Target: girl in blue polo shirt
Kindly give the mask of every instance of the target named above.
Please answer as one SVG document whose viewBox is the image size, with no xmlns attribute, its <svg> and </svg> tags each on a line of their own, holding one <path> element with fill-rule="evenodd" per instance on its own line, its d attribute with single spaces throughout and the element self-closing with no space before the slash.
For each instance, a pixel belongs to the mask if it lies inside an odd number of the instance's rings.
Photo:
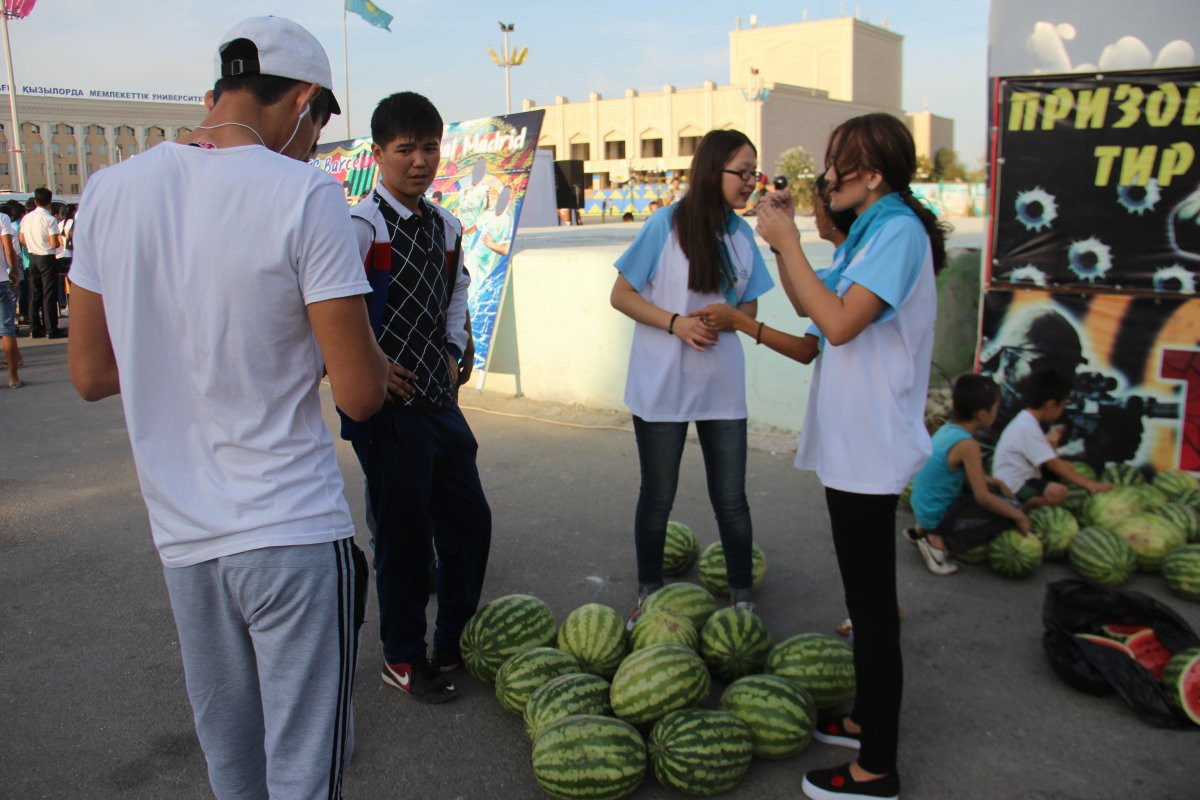
<svg viewBox="0 0 1200 800">
<path fill-rule="evenodd" d="M 909 187 L 917 161 L 912 136 L 902 122 L 888 114 L 870 114 L 845 121 L 832 132 L 825 158 L 829 206 L 835 210 L 853 208 L 858 215 L 843 246 L 843 270 L 830 287 L 811 268 L 801 246 L 790 194 L 780 193 L 759 209 L 758 232 L 779 254 L 778 261 L 793 290 L 788 296 L 799 315 L 811 318 L 825 338 L 813 376 L 806 416 L 797 448 L 796 467 L 815 471 L 825 488 L 835 548 L 853 629 L 857 693 L 851 714 L 818 720 L 817 739 L 860 750 L 855 762 L 806 774 L 801 787 L 809 798 L 898 798 L 897 748 L 902 674 L 895 568 L 895 511 L 898 495 L 930 455 L 931 445 L 924 421 L 936 312 L 935 270 L 945 263 L 945 227 L 914 197 Z"/>
<path fill-rule="evenodd" d="M 689 172 L 689 190 L 682 200 L 654 213 L 616 264 L 619 273 L 611 293 L 611 305 L 636 321 L 624 398 L 633 415 L 642 481 L 634 520 L 639 592 L 638 609 L 646 595 L 663 585 L 662 563 L 666 528 L 677 487 L 679 468 L 689 422 L 695 423 L 704 457 L 710 497 L 724 550 L 732 602 L 751 609 L 752 526 L 744 485 L 747 444 L 744 357 L 736 332 L 723 332 L 688 314 L 716 302 L 725 302 L 754 317 L 758 297 L 773 286 L 748 224 L 733 211 L 744 207 L 758 177 L 756 149 L 739 130 L 709 131 L 698 145 Z"/>
</svg>

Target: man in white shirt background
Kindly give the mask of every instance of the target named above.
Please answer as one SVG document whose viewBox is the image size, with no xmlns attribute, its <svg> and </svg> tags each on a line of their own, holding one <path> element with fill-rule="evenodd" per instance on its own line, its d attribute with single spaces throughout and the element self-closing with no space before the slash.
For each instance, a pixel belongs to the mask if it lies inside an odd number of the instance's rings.
<svg viewBox="0 0 1200 800">
<path fill-rule="evenodd" d="M 62 338 L 68 334 L 58 327 L 56 252 L 62 242 L 57 219 L 49 211 L 53 194 L 45 187 L 38 187 L 34 192 L 35 208 L 23 218 L 19 238 L 30 254 L 29 270 L 27 277 L 30 283 L 30 334 L 32 338 Z"/>
</svg>

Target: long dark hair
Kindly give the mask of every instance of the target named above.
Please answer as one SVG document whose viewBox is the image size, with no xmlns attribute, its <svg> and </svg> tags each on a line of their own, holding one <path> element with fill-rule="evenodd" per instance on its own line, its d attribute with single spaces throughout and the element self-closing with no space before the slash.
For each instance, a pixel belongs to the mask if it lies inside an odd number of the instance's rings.
<svg viewBox="0 0 1200 800">
<path fill-rule="evenodd" d="M 945 238 L 951 227 L 937 218 L 934 212 L 915 198 L 910 187 L 916 166 L 915 145 L 910 131 L 899 119 L 887 113 L 873 113 L 852 118 L 837 126 L 831 133 L 825 159 L 826 170 L 832 168 L 836 177 L 835 189 L 847 175 L 862 169 L 879 171 L 891 189 L 897 192 L 904 202 L 920 219 L 930 240 L 935 274 L 945 266 Z"/>
<path fill-rule="evenodd" d="M 673 227 L 682 250 L 689 263 L 688 289 L 692 291 L 711 294 L 720 292 L 724 284 L 733 285 L 732 267 L 723 257 L 720 237 L 724 232 L 729 208 L 722 189 L 724 176 L 723 169 L 735 152 L 745 145 L 754 146 L 745 134 L 736 130 L 712 130 L 701 139 L 694 154 L 689 171 L 689 187 L 687 193 L 680 201 L 672 219 Z"/>
</svg>

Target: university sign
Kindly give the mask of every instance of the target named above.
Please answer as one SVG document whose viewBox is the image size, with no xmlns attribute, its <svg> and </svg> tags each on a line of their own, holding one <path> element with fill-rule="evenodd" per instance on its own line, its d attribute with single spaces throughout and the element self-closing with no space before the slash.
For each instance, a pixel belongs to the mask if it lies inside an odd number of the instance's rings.
<svg viewBox="0 0 1200 800">
<path fill-rule="evenodd" d="M 69 87 L 21 85 L 17 94 L 44 96 L 99 99 L 133 100 L 159 102 L 169 102 L 199 104 L 204 102 L 204 95 L 189 95 L 173 93 L 129 91 L 117 91 L 97 89 L 84 89 Z M 6 94 L 10 91 L 8 84 L 0 84 L 0 93 Z"/>
</svg>

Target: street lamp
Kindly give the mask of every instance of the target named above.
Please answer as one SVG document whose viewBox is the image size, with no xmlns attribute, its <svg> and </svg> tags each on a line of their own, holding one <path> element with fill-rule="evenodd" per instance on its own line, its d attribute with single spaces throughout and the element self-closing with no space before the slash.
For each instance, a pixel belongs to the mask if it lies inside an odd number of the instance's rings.
<svg viewBox="0 0 1200 800">
<path fill-rule="evenodd" d="M 519 52 L 510 51 L 508 41 L 508 34 L 514 31 L 516 24 L 499 22 L 499 27 L 503 35 L 502 53 L 498 56 L 494 49 L 489 46 L 489 52 L 493 61 L 505 70 L 505 96 L 506 100 L 505 113 L 511 114 L 510 67 L 519 66 L 524 62 L 528 52 L 528 46 Z"/>
</svg>

